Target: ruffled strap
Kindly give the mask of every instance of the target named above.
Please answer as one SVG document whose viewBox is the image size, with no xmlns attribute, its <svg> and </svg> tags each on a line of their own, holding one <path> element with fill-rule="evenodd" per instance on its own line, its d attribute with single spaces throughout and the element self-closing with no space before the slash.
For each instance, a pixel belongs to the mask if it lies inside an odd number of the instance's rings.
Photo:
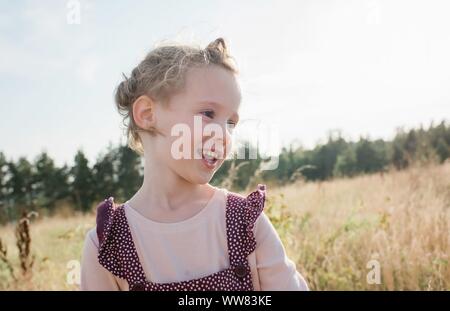
<svg viewBox="0 0 450 311">
<path fill-rule="evenodd" d="M 246 254 L 248 255 L 253 252 L 256 248 L 256 240 L 253 231 L 256 221 L 259 216 L 263 211 L 265 205 L 266 191 L 266 186 L 263 184 L 258 184 L 257 189 L 251 193 L 246 197 L 246 207 L 244 212 L 246 224 L 246 237 L 247 241 L 246 246 Z"/>
<path fill-rule="evenodd" d="M 138 273 L 132 274 L 130 266 L 134 265 L 137 267 L 139 263 L 137 257 L 132 240 L 131 234 L 127 225 L 123 205 L 115 206 L 113 197 L 110 197 L 97 206 L 97 233 L 99 241 L 98 258 L 100 264 L 114 275 L 125 280 L 129 281 L 141 280 L 144 276 L 142 271 L 138 271 Z"/>
<path fill-rule="evenodd" d="M 127 280 L 130 285 L 145 281 L 145 274 L 139 261 L 139 258 L 133 242 L 133 238 L 125 214 L 124 205 L 115 206 L 113 197 L 110 197 L 97 206 L 97 233 L 99 242 L 98 257 L 98 262 L 107 270 L 116 276 L 123 279 Z"/>
<path fill-rule="evenodd" d="M 99 204 L 97 205 L 96 212 L 97 210 L 96 219 L 96 230 L 100 246 L 102 245 L 105 239 L 105 232 L 109 230 L 110 224 L 115 210 L 114 201 L 114 197 L 109 197 Z"/>
</svg>

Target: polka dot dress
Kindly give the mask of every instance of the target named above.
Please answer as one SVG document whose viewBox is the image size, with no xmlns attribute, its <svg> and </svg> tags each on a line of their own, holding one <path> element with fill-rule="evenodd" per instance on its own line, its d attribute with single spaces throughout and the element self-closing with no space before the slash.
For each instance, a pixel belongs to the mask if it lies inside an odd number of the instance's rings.
<svg viewBox="0 0 450 311">
<path fill-rule="evenodd" d="M 247 256 L 255 250 L 256 242 L 253 232 L 254 224 L 264 208 L 266 192 L 265 185 L 259 184 L 257 189 L 246 197 L 231 192 L 227 193 L 226 210 L 226 226 L 229 262 L 229 267 L 225 269 L 204 277 L 181 282 L 159 283 L 151 282 L 147 280 L 136 250 L 132 237 L 130 228 L 127 221 L 123 204 L 115 208 L 112 196 L 97 206 L 97 233 L 100 244 L 98 258 L 100 264 L 117 277 L 127 280 L 130 290 L 138 291 L 249 291 L 254 290 Z"/>
</svg>

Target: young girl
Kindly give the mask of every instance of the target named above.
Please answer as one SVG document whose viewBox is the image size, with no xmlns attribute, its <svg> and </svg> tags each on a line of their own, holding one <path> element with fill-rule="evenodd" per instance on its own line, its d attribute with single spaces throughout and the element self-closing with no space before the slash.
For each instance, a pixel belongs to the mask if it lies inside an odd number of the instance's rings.
<svg viewBox="0 0 450 311">
<path fill-rule="evenodd" d="M 236 78 L 237 72 L 223 39 L 219 38 L 203 49 L 191 46 L 170 45 L 155 48 L 147 56 L 117 88 L 115 99 L 119 111 L 127 122 L 129 146 L 145 158 L 143 186 L 124 204 L 115 204 L 112 197 L 106 199 L 97 206 L 97 226 L 87 233 L 82 261 L 81 290 L 308 290 L 303 278 L 296 270 L 295 264 L 286 255 L 285 250 L 271 222 L 263 212 L 266 193 L 265 185 L 261 185 L 246 197 L 208 184 L 216 170 L 220 167 L 230 150 L 231 133 L 239 118 L 238 112 L 241 96 Z M 180 137 L 172 130 L 181 124 L 192 135 L 199 119 L 201 130 L 213 125 L 223 135 L 203 135 L 198 139 L 189 139 L 183 147 L 192 157 L 181 157 L 177 155 Z"/>
</svg>

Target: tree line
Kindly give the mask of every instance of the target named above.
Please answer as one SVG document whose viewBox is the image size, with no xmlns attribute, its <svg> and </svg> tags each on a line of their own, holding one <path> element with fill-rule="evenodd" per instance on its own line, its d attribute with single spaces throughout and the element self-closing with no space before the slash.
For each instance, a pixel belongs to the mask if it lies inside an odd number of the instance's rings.
<svg viewBox="0 0 450 311">
<path fill-rule="evenodd" d="M 373 140 L 368 137 L 361 137 L 356 141 L 347 140 L 338 132 L 333 132 L 328 135 L 327 140 L 310 149 L 292 146 L 283 148 L 278 157 L 278 167 L 273 170 L 261 170 L 261 166 L 264 161 L 260 156 L 253 160 L 233 159 L 225 162 L 215 175 L 211 183 L 215 185 L 225 185 L 233 190 L 239 191 L 251 187 L 255 184 L 262 182 L 281 185 L 292 182 L 300 178 L 308 181 L 325 180 L 332 178 L 385 171 L 391 169 L 404 169 L 416 163 L 441 163 L 450 158 L 450 126 L 445 120 L 437 124 L 431 123 L 427 128 L 421 127 L 408 130 L 398 129 L 392 140 L 377 139 Z M 72 209 L 83 212 L 90 211 L 94 205 L 109 196 L 114 196 L 117 202 L 122 202 L 132 196 L 142 184 L 143 176 L 143 159 L 125 145 L 114 146 L 110 143 L 105 151 L 100 154 L 94 164 L 89 162 L 82 150 L 77 151 L 72 166 L 64 165 L 60 167 L 56 166 L 54 160 L 45 152 L 40 153 L 32 162 L 25 157 L 20 157 L 15 161 L 7 159 L 4 153 L 0 151 L 0 222 L 17 219 L 23 210 L 38 210 L 51 213 L 63 204 L 71 206 Z M 244 146 L 244 152 L 249 153 L 251 146 Z"/>
</svg>

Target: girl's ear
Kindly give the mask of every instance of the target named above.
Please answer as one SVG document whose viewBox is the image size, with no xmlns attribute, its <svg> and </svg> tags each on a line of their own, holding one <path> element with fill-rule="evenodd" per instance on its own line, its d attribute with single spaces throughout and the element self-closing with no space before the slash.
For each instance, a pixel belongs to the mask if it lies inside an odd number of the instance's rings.
<svg viewBox="0 0 450 311">
<path fill-rule="evenodd" d="M 133 104 L 133 116 L 135 124 L 140 128 L 149 130 L 154 128 L 156 124 L 155 103 L 153 99 L 146 95 L 143 95 L 136 99 L 136 100 Z"/>
</svg>

